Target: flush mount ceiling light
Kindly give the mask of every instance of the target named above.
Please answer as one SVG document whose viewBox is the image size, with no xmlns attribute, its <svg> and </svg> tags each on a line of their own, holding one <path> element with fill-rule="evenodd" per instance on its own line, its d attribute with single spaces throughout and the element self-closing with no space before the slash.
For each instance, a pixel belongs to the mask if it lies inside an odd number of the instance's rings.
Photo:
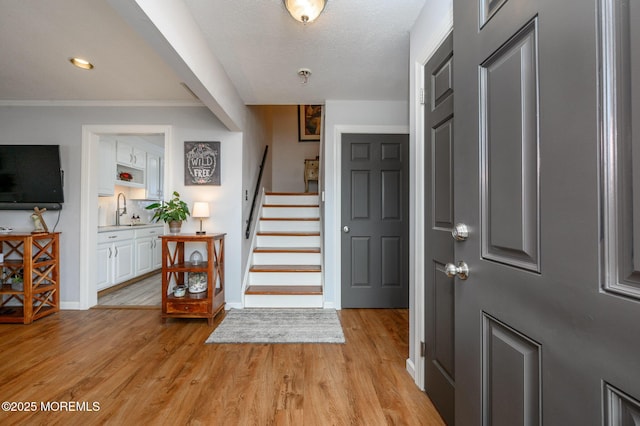
<svg viewBox="0 0 640 426">
<path fill-rule="evenodd" d="M 312 22 L 321 14 L 325 6 L 326 0 L 283 0 L 285 7 L 292 17 L 298 21 L 303 23 Z"/>
<path fill-rule="evenodd" d="M 73 58 L 69 58 L 70 63 L 79 68 L 87 70 L 90 70 L 94 68 L 94 65 L 92 64 L 88 61 L 84 59 L 76 57 L 71 57 Z"/>
</svg>

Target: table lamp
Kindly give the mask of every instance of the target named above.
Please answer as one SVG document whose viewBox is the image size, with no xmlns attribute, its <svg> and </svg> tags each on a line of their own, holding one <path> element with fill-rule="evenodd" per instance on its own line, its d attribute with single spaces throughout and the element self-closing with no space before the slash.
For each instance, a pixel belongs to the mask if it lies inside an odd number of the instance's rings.
<svg viewBox="0 0 640 426">
<path fill-rule="evenodd" d="M 209 204 L 208 202 L 195 202 L 192 211 L 192 217 L 200 219 L 200 230 L 195 233 L 198 235 L 203 235 L 207 232 L 202 230 L 202 223 L 203 219 L 210 217 Z"/>
</svg>

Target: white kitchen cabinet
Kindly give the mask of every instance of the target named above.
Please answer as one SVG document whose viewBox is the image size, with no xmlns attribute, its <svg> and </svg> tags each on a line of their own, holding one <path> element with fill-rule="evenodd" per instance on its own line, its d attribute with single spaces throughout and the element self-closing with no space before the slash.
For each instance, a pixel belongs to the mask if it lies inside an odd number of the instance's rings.
<svg viewBox="0 0 640 426">
<path fill-rule="evenodd" d="M 162 225 L 157 227 L 145 228 L 135 230 L 135 272 L 135 277 L 152 271 L 161 268 L 161 245 L 158 236 L 163 234 L 163 229 Z"/>
<path fill-rule="evenodd" d="M 100 139 L 99 144 L 98 182 L 98 196 L 114 196 L 114 187 L 116 176 L 116 144 L 114 140 Z"/>
<path fill-rule="evenodd" d="M 98 233 L 98 245 L 97 249 L 98 267 L 97 289 L 100 290 L 128 280 L 135 276 L 134 263 L 134 230 L 124 230 L 122 231 L 117 231 Z"/>
<path fill-rule="evenodd" d="M 152 269 L 152 250 L 154 241 L 150 238 L 146 238 L 140 239 L 137 238 L 135 241 L 136 263 L 136 275 L 141 275 L 150 272 Z"/>
<path fill-rule="evenodd" d="M 146 198 L 152 200 L 159 200 L 163 199 L 163 156 L 152 152 L 147 152 L 146 161 Z"/>
<path fill-rule="evenodd" d="M 146 151 L 119 140 L 118 139 L 116 146 L 116 160 L 118 164 L 140 169 L 146 169 Z"/>
<path fill-rule="evenodd" d="M 133 259 L 134 251 L 134 245 L 132 240 L 120 241 L 114 243 L 114 272 L 113 276 L 114 280 L 114 285 L 128 280 L 134 277 L 135 275 Z"/>
<path fill-rule="evenodd" d="M 97 290 L 102 290 L 111 286 L 112 284 L 113 267 L 112 254 L 113 252 L 112 247 L 112 243 L 99 243 L 97 249 Z"/>
<path fill-rule="evenodd" d="M 162 265 L 162 246 L 161 241 L 158 237 L 154 242 L 152 249 L 152 270 L 161 269 Z M 159 234 L 162 235 L 164 227 L 161 226 Z"/>
</svg>

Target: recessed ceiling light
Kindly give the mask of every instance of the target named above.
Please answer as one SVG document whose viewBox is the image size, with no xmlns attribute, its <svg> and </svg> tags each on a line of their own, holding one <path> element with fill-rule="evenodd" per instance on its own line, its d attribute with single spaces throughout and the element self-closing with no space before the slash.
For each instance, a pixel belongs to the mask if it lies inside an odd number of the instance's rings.
<svg viewBox="0 0 640 426">
<path fill-rule="evenodd" d="M 92 64 L 88 61 L 84 59 L 76 57 L 73 57 L 68 60 L 73 64 L 73 65 L 79 68 L 87 70 L 90 70 L 94 68 L 94 65 Z"/>
</svg>

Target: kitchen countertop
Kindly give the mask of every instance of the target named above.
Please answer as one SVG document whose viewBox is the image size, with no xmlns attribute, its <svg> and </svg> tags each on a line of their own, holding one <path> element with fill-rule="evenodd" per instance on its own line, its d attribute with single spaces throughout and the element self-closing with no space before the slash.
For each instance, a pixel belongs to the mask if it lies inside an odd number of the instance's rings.
<svg viewBox="0 0 640 426">
<path fill-rule="evenodd" d="M 163 228 L 165 224 L 159 223 L 152 223 L 148 224 L 124 225 L 118 225 L 98 226 L 98 233 L 102 232 L 121 231 L 126 230 L 146 228 L 159 227 Z"/>
</svg>

